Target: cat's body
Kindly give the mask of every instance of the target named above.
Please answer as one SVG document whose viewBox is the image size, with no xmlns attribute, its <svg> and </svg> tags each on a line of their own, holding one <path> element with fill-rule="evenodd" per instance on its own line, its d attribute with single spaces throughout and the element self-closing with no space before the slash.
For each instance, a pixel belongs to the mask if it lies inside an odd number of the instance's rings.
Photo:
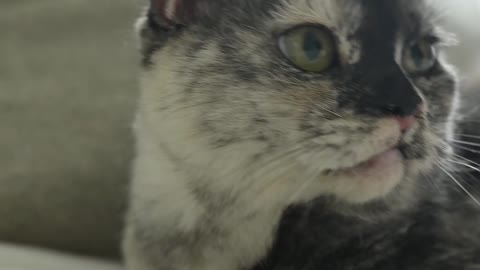
<svg viewBox="0 0 480 270">
<path fill-rule="evenodd" d="M 367 220 L 355 217 L 342 215 L 331 211 L 321 201 L 310 204 L 293 207 L 287 211 L 283 219 L 274 248 L 264 261 L 258 264 L 255 270 L 271 269 L 284 270 L 345 270 L 349 269 L 362 270 L 421 270 L 480 269 L 480 242 L 478 205 L 473 202 L 471 198 L 462 194 L 457 190 L 451 190 L 456 194 L 449 198 L 445 197 L 443 201 L 424 201 L 409 212 L 378 220 Z M 469 186 L 470 191 L 476 187 Z"/>
<path fill-rule="evenodd" d="M 474 257 L 473 244 L 462 242 L 467 248 L 457 248 L 445 228 L 444 208 L 451 206 L 448 188 L 439 175 L 445 168 L 449 150 L 445 142 L 452 134 L 451 112 L 455 102 L 455 79 L 450 70 L 436 54 L 437 44 L 442 38 L 421 1 L 367 0 L 305 0 L 291 1 L 269 0 L 191 0 L 152 0 L 148 15 L 140 21 L 145 69 L 142 75 L 142 91 L 136 125 L 138 155 L 136 160 L 124 246 L 128 270 L 244 270 L 258 265 L 259 269 L 370 269 L 441 269 L 447 260 L 468 269 L 479 266 Z M 425 246 L 424 242 L 453 247 L 443 253 Z M 426 261 L 408 259 L 418 246 L 418 254 L 427 256 Z M 475 240 L 479 233 L 474 230 L 468 235 Z"/>
</svg>

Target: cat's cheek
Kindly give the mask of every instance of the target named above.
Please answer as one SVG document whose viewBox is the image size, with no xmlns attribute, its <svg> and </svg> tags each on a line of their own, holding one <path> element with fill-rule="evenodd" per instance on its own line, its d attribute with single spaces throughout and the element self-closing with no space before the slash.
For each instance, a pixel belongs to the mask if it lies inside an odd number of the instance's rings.
<svg viewBox="0 0 480 270">
<path fill-rule="evenodd" d="M 421 159 L 405 160 L 406 168 L 406 176 L 412 179 L 417 179 L 419 175 L 425 175 L 435 169 L 435 162 L 438 158 L 438 154 L 432 146 L 424 150 L 425 156 Z"/>
<path fill-rule="evenodd" d="M 407 174 L 410 176 L 415 177 L 419 175 L 420 174 L 427 173 L 432 170 L 433 170 L 434 166 L 433 157 L 429 156 L 428 155 L 425 159 L 419 160 L 408 160 L 406 161 L 407 167 Z"/>
</svg>

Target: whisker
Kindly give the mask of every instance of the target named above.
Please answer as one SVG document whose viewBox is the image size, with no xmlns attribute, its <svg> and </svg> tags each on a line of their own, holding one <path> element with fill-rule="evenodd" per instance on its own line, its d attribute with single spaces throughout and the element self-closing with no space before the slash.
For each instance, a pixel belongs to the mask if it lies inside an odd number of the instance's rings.
<svg viewBox="0 0 480 270">
<path fill-rule="evenodd" d="M 277 171 L 278 172 L 278 176 L 280 176 L 293 166 L 294 166 L 293 162 L 290 162 L 288 166 L 286 167 L 282 164 L 283 167 L 281 171 L 277 166 L 276 166 L 267 171 L 261 172 L 263 173 L 257 176 L 257 174 L 255 178 L 255 179 L 259 177 L 260 178 L 270 178 L 270 177 L 266 177 L 268 176 L 273 172 Z M 281 178 L 277 177 L 271 177 L 271 179 L 271 180 L 266 182 L 259 190 L 258 195 L 262 193 L 267 190 L 279 181 L 280 181 Z M 298 153 L 303 152 L 303 149 L 297 149 L 297 150 L 290 154 L 291 155 L 286 156 L 286 158 L 291 158 L 294 154 Z"/>
<path fill-rule="evenodd" d="M 467 138 L 478 139 L 480 139 L 480 136 L 476 135 L 462 134 L 453 134 L 455 135 Z"/>
<path fill-rule="evenodd" d="M 258 196 L 267 190 L 275 184 L 282 179 L 281 177 L 265 177 L 272 173 L 272 171 L 277 171 L 278 176 L 280 176 L 293 166 L 296 165 L 292 162 L 286 167 L 282 164 L 283 168 L 280 170 L 276 165 L 270 170 L 262 172 L 263 173 L 259 175 L 255 175 L 255 179 L 264 177 L 270 180 L 263 185 L 259 190 L 256 196 Z M 310 139 L 317 137 L 318 136 L 312 136 L 312 138 L 305 138 L 299 146 L 287 156 L 284 158 L 291 158 L 295 155 L 300 153 L 305 154 L 305 149 L 306 144 L 310 143 Z M 307 183 L 302 184 L 300 188 L 304 189 L 304 185 L 306 189 L 306 187 L 315 180 L 315 176 L 321 173 L 318 171 L 312 172 L 312 177 L 308 177 L 306 181 Z M 299 190 L 291 198 L 300 194 L 304 190 Z M 313 155 L 315 153 L 309 153 Z"/>
<path fill-rule="evenodd" d="M 480 125 L 480 121 L 476 120 L 466 119 L 454 119 L 455 122 L 460 123 L 479 123 Z"/>
<path fill-rule="evenodd" d="M 456 145 L 453 147 L 459 149 L 474 153 L 479 154 L 480 154 L 480 150 L 478 150 L 474 149 L 459 145 Z"/>
<path fill-rule="evenodd" d="M 456 158 L 460 159 L 468 163 L 474 164 L 475 165 L 479 167 L 480 169 L 480 163 L 478 163 L 474 161 L 460 155 L 455 153 L 451 153 L 451 155 L 452 155 Z"/>
<path fill-rule="evenodd" d="M 437 162 L 437 166 L 448 176 L 467 194 L 480 208 L 480 202 L 464 185 L 451 174 L 448 170 L 444 168 L 440 162 Z"/>
<path fill-rule="evenodd" d="M 447 160 L 447 161 L 460 165 L 464 166 L 478 172 L 480 172 L 480 168 L 475 167 L 470 165 L 463 162 L 461 162 L 453 160 Z"/>
<path fill-rule="evenodd" d="M 480 171 L 480 163 L 478 163 L 463 156 L 459 154 L 452 152 L 448 154 L 451 155 L 454 160 L 446 160 L 448 161 L 471 168 L 479 169 Z M 454 145 L 454 148 L 463 150 L 468 151 L 474 153 L 479 153 L 480 155 L 480 150 L 473 149 L 466 147 L 458 145 Z M 445 150 L 448 150 L 443 146 L 442 148 Z M 475 167 L 471 165 L 475 165 L 477 167 Z"/>
<path fill-rule="evenodd" d="M 343 117 L 339 114 L 327 108 L 323 107 L 319 107 L 319 109 L 323 110 L 339 118 L 341 118 Z M 315 103 L 311 98 L 307 96 L 306 98 L 311 102 L 313 103 L 311 104 L 315 104 Z M 319 116 L 321 116 L 320 114 Z"/>
<path fill-rule="evenodd" d="M 450 142 L 456 143 L 469 146 L 473 146 L 480 147 L 480 143 L 476 143 L 470 142 L 459 140 L 452 139 L 451 141 L 450 139 Z"/>
<path fill-rule="evenodd" d="M 264 159 L 259 162 L 255 162 L 248 165 L 245 170 L 243 166 L 239 166 L 236 170 L 230 172 L 230 174 L 235 173 L 246 173 L 239 179 L 248 179 L 241 188 L 243 190 L 248 189 L 251 185 L 253 181 L 263 178 L 275 171 L 279 172 L 281 174 L 285 173 L 285 171 L 291 167 L 286 167 L 282 162 L 288 159 L 300 152 L 304 150 L 303 148 L 308 141 L 309 140 L 305 140 L 292 147 L 280 152 L 275 154 L 267 159 Z M 288 165 L 292 165 L 291 161 Z M 269 185 L 270 180 L 266 185 Z M 280 163 L 282 166 L 280 170 Z"/>
<path fill-rule="evenodd" d="M 461 172 L 461 176 L 457 174 L 454 173 L 455 176 L 460 177 L 461 177 L 461 179 L 465 188 L 470 191 L 470 193 L 476 197 L 477 199 L 477 195 L 480 195 L 480 189 L 471 181 L 477 181 L 478 178 L 471 174 L 473 173 L 469 172 Z M 465 176 L 468 176 L 468 179 L 465 179 Z"/>
</svg>

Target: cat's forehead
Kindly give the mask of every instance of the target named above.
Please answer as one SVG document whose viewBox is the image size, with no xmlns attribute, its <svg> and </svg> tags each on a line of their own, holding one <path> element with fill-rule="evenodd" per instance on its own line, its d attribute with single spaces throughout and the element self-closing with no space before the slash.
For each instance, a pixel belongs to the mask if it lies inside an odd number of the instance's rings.
<svg viewBox="0 0 480 270">
<path fill-rule="evenodd" d="M 294 0 L 278 0 L 281 6 L 275 14 L 276 19 L 281 23 L 289 25 L 308 23 L 321 24 L 335 31 L 351 34 L 368 27 L 368 30 L 381 30 L 388 26 L 394 28 L 388 31 L 423 31 L 424 28 L 430 28 L 428 17 L 429 18 L 431 11 L 426 7 L 430 6 L 425 1 L 419 0 Z"/>
<path fill-rule="evenodd" d="M 340 0 L 299 0 L 297 1 L 280 1 L 281 7 L 275 14 L 276 19 L 282 24 L 289 25 L 293 25 L 306 23 L 317 24 L 321 24 L 333 30 L 339 31 L 343 29 L 354 29 L 363 16 L 362 6 L 360 2 Z"/>
</svg>

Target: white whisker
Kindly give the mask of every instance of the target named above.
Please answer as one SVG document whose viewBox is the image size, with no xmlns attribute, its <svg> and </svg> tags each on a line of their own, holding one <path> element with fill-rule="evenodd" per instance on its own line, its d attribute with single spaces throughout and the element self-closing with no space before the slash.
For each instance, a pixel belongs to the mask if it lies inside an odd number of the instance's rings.
<svg viewBox="0 0 480 270">
<path fill-rule="evenodd" d="M 474 153 L 479 154 L 480 154 L 480 150 L 474 149 L 464 146 L 458 145 L 456 145 L 453 147 L 459 149 Z"/>
<path fill-rule="evenodd" d="M 448 170 L 443 167 L 441 163 L 437 163 L 437 166 L 448 176 L 467 194 L 480 208 L 480 201 L 467 189 L 466 189 L 464 185 L 451 174 Z"/>
<path fill-rule="evenodd" d="M 463 162 L 459 161 L 451 160 L 449 159 L 448 161 L 456 164 L 464 166 L 478 172 L 480 172 L 480 168 L 475 167 Z"/>
<path fill-rule="evenodd" d="M 463 145 L 474 146 L 480 147 L 480 143 L 476 143 L 463 141 L 459 140 L 452 140 L 454 139 L 450 140 L 450 142 L 461 144 Z"/>
<path fill-rule="evenodd" d="M 462 160 L 466 162 L 474 165 L 478 167 L 479 169 L 480 167 L 480 163 L 475 162 L 458 154 L 452 153 L 451 153 L 454 157 Z"/>
<path fill-rule="evenodd" d="M 463 134 L 453 134 L 455 135 L 467 138 L 480 139 L 480 136 L 475 135 Z"/>
</svg>

